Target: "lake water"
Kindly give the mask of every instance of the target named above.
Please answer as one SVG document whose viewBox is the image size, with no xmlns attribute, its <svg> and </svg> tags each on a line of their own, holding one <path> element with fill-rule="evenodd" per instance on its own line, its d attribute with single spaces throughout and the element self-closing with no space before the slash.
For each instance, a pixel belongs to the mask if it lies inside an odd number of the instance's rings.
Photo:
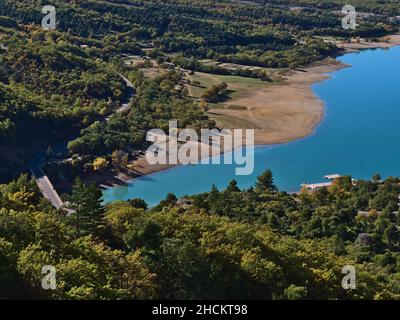
<svg viewBox="0 0 400 320">
<path fill-rule="evenodd" d="M 256 177 L 268 168 L 272 170 L 277 185 L 281 190 L 290 191 L 299 190 L 302 183 L 322 182 L 322 176 L 335 173 L 345 175 L 350 174 L 355 178 L 368 179 L 375 173 L 381 173 L 383 177 L 400 175 L 400 87 L 399 83 L 400 69 L 400 47 L 370 50 L 344 55 L 338 59 L 353 66 L 330 74 L 332 78 L 313 86 L 314 92 L 325 102 L 326 112 L 324 120 L 317 128 L 314 134 L 306 138 L 288 144 L 255 148 L 255 170 L 252 176 L 235 176 L 235 167 L 231 165 L 197 165 L 183 166 L 137 179 L 130 182 L 127 187 L 118 187 L 103 191 L 105 203 L 117 200 L 124 200 L 137 197 L 145 200 L 149 205 L 155 205 L 170 192 L 180 196 L 208 191 L 214 183 L 219 188 L 224 188 L 232 179 L 236 179 L 241 188 L 247 188 L 254 184 Z"/>
</svg>

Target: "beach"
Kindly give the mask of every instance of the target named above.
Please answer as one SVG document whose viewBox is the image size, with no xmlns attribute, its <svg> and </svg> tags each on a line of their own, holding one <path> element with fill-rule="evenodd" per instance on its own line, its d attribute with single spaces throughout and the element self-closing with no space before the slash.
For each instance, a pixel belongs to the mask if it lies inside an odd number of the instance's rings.
<svg viewBox="0 0 400 320">
<path fill-rule="evenodd" d="M 360 50 L 368 49 L 383 48 L 389 48 L 400 45 L 400 35 L 398 34 L 394 34 L 396 35 L 392 35 L 385 37 L 384 41 L 368 41 L 362 40 L 358 41 L 354 40 L 350 42 L 337 42 L 336 45 L 346 51 L 345 52 L 345 53 L 356 52 Z"/>
<path fill-rule="evenodd" d="M 335 71 L 348 66 L 341 64 L 331 60 L 327 60 L 305 68 L 301 68 L 290 71 L 283 76 L 284 80 L 279 84 L 266 86 L 265 88 L 255 90 L 246 96 L 241 98 L 230 100 L 229 103 L 238 106 L 243 106 L 243 108 L 238 110 L 223 109 L 216 111 L 221 115 L 225 115 L 234 118 L 237 123 L 244 124 L 246 129 L 255 129 L 255 143 L 259 145 L 279 144 L 288 142 L 305 137 L 311 134 L 322 119 L 324 114 L 324 105 L 312 91 L 311 86 L 316 83 L 324 80 L 329 77 L 328 73 Z M 217 122 L 218 126 L 225 126 Z"/>
<path fill-rule="evenodd" d="M 350 66 L 329 58 L 306 67 L 302 67 L 289 71 L 282 75 L 283 81 L 273 85 L 267 85 L 263 88 L 258 88 L 242 97 L 231 99 L 228 103 L 242 108 L 213 110 L 212 112 L 230 118 L 230 123 L 240 123 L 240 126 L 227 126 L 217 120 L 217 127 L 222 128 L 230 128 L 255 129 L 255 145 L 272 145 L 288 143 L 311 135 L 324 117 L 324 102 L 319 99 L 312 90 L 313 85 L 329 78 L 331 73 Z M 122 170 L 115 174 L 110 172 L 98 174 L 88 179 L 98 182 L 105 188 L 124 184 L 128 181 L 141 176 L 150 174 L 171 168 L 177 165 L 153 165 L 147 164 L 146 157 L 142 156 L 130 163 L 130 169 Z M 384 42 L 369 42 L 361 41 L 355 42 L 337 43 L 338 47 L 342 48 L 344 53 L 354 52 L 365 49 L 378 48 L 387 48 L 400 45 L 400 35 L 394 35 Z"/>
</svg>

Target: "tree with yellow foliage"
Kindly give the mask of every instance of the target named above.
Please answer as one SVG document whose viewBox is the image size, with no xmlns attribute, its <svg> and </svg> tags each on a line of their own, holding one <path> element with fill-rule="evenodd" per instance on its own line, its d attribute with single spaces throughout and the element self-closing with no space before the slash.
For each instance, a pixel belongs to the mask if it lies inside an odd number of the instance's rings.
<svg viewBox="0 0 400 320">
<path fill-rule="evenodd" d="M 93 163 L 93 167 L 94 171 L 101 171 L 105 169 L 108 165 L 108 161 L 106 159 L 99 157 L 95 159 Z"/>
</svg>

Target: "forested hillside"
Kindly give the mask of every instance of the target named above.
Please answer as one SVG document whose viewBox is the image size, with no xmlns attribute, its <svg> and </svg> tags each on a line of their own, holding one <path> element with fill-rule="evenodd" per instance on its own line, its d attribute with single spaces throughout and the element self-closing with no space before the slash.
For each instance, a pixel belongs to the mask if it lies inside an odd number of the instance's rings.
<svg viewBox="0 0 400 320">
<path fill-rule="evenodd" d="M 42 143 L 53 143 L 69 134 L 76 133 L 83 127 L 88 125 L 98 119 L 103 118 L 117 108 L 126 91 L 126 86 L 116 71 L 109 65 L 82 49 L 73 42 L 73 38 L 58 32 L 46 33 L 36 27 L 23 27 L 18 31 L 8 28 L 0 29 L 0 37 L 2 45 L 0 52 L 0 146 L 4 151 L 0 155 L 1 169 L 0 175 L 3 180 L 11 177 L 22 168 L 17 163 L 24 164 L 31 148 Z M 12 161 L 13 157 L 20 158 L 17 162 Z"/>
<path fill-rule="evenodd" d="M 178 199 L 172 194 L 153 209 L 139 198 L 103 206 L 99 187 L 76 178 L 112 162 L 127 168 L 128 158 L 146 148 L 145 132 L 153 128 L 167 129 L 169 120 L 177 120 L 179 128 L 215 128 L 217 124 L 211 117 L 208 104 L 224 97 L 229 85 L 218 79 L 208 87 L 196 79 L 209 79 L 213 76 L 232 76 L 237 83 L 250 78 L 257 86 L 282 82 L 282 76 L 315 62 L 341 54 L 338 42 L 364 37 L 369 41 L 397 32 L 399 8 L 397 1 L 353 0 L 362 13 L 356 30 L 344 30 L 341 25 L 343 0 L 294 0 L 288 1 L 136 0 L 84 1 L 0 0 L 0 182 L 0 272 L 0 299 L 293 299 L 400 299 L 400 226 L 399 207 L 400 179 L 391 177 L 384 181 L 377 175 L 370 181 L 354 181 L 349 177 L 337 179 L 332 186 L 312 193 L 304 190 L 295 195 L 276 190 L 271 173 L 267 170 L 249 190 L 239 190 L 234 180 L 223 191 L 210 186 L 210 192 Z M 69 214 L 55 209 L 42 196 L 34 180 L 28 174 L 30 161 L 44 148 L 47 156 L 56 181 L 76 180 L 69 194 L 61 195 L 70 208 Z M 42 6 L 53 3 L 57 10 L 57 29 L 45 31 L 41 28 Z M 53 265 L 57 271 L 57 290 L 42 290 L 43 265 Z M 349 291 L 342 288 L 342 268 L 346 265 L 354 266 L 357 272 L 357 288 Z M 64 155 L 54 155 L 51 147 L 61 141 L 69 145 Z M 189 89 L 195 90 L 202 95 L 190 94 Z"/>
<path fill-rule="evenodd" d="M 254 64 L 272 67 L 288 65 L 293 62 L 301 64 L 313 61 L 333 52 L 334 48 L 321 41 L 309 40 L 297 46 L 300 39 L 312 36 L 334 36 L 339 37 L 360 36 L 375 37 L 382 36 L 398 27 L 383 16 L 372 17 L 362 22 L 357 30 L 344 30 L 340 23 L 342 16 L 338 5 L 317 6 L 310 10 L 300 11 L 292 11 L 290 6 L 281 4 L 277 1 L 233 2 L 221 1 L 212 4 L 206 1 L 150 1 L 120 0 L 118 1 L 75 1 L 76 5 L 72 6 L 64 1 L 52 1 L 58 7 L 59 26 L 61 30 L 71 32 L 84 37 L 103 36 L 111 32 L 121 33 L 133 31 L 136 38 L 140 41 L 151 41 L 166 53 L 181 53 L 198 58 L 210 58 L 218 60 Z M 20 2 L 12 4 L 5 2 L 0 9 L 0 14 L 7 15 L 27 23 L 40 21 L 37 2 L 33 1 L 27 6 Z M 390 14 L 396 13 L 388 10 Z"/>
<path fill-rule="evenodd" d="M 236 75 L 273 81 L 268 71 L 254 68 L 295 68 L 339 53 L 335 43 L 326 39 L 346 39 L 359 36 L 374 38 L 394 32 L 398 27 L 397 21 L 382 15 L 364 17 L 356 30 L 344 30 L 341 26 L 342 14 L 336 10 L 339 4 L 327 2 L 317 6 L 311 1 L 296 1 L 286 6 L 279 1 L 232 2 L 228 1 L 142 1 L 130 0 L 108 1 L 49 1 L 57 8 L 57 31 L 44 31 L 41 27 L 43 1 L 16 1 L 0 0 L 0 150 L 0 179 L 5 182 L 27 168 L 38 147 L 46 147 L 66 139 L 70 141 L 70 155 L 81 156 L 80 170 L 97 156 L 108 157 L 115 150 L 129 151 L 142 149 L 145 144 L 143 131 L 156 127 L 164 128 L 171 117 L 177 118 L 180 127 L 191 126 L 196 128 L 211 127 L 215 124 L 197 103 L 187 97 L 185 90 L 177 90 L 184 80 L 179 70 L 171 71 L 167 69 L 155 79 L 145 79 L 140 70 L 133 70 L 122 63 L 122 58 L 131 55 L 146 57 L 163 68 L 171 64 L 189 70 L 225 75 Z M 129 116 L 115 115 L 106 121 L 127 99 L 127 87 L 120 74 L 127 76 L 137 87 L 137 93 Z M 373 4 L 365 8 L 373 11 L 382 7 L 383 13 L 389 15 L 396 14 L 389 4 Z M 221 67 L 220 63 L 236 63 L 236 68 Z M 300 5 L 299 10 L 292 5 Z"/>
<path fill-rule="evenodd" d="M 68 218 L 55 212 L 41 197 L 34 182 L 24 176 L 17 181 L 0 187 L 0 298 L 113 299 L 386 299 L 399 298 L 399 277 L 400 273 L 398 199 L 400 188 L 400 179 L 361 181 L 353 186 L 349 177 L 337 180 L 332 187 L 313 193 L 303 191 L 298 196 L 276 191 L 271 173 L 267 171 L 259 179 L 254 188 L 240 191 L 233 180 L 225 191 L 214 188 L 210 192 L 179 201 L 172 194 L 154 209 L 148 209 L 145 203 L 137 199 L 126 202 L 118 202 L 102 208 L 99 203 L 99 195 L 94 185 L 86 185 L 77 180 L 71 199 L 79 213 Z M 46 291 L 41 288 L 42 265 L 52 265 L 57 269 L 58 289 Z M 341 287 L 342 269 L 346 264 L 354 266 L 357 273 L 357 289 L 345 290 Z"/>
</svg>

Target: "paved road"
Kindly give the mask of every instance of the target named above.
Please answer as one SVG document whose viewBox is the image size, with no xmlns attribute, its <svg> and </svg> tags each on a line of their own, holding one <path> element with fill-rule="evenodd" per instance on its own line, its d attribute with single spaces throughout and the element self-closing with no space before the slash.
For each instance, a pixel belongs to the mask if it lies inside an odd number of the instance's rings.
<svg viewBox="0 0 400 320">
<path fill-rule="evenodd" d="M 30 170 L 33 175 L 36 179 L 37 184 L 42 192 L 43 196 L 50 201 L 53 206 L 57 209 L 58 209 L 62 208 L 64 204 L 54 187 L 47 176 L 43 171 L 41 168 L 32 168 L 31 166 Z"/>
<path fill-rule="evenodd" d="M 132 101 L 133 98 L 135 94 L 135 90 L 133 84 L 125 77 L 121 74 L 120 75 L 123 80 L 124 80 L 128 87 L 131 93 L 129 98 L 128 102 L 124 103 L 121 108 L 120 108 L 115 112 L 117 113 L 121 113 L 129 109 L 131 105 Z"/>
<path fill-rule="evenodd" d="M 30 170 L 32 174 L 35 178 L 38 185 L 44 197 L 50 201 L 53 206 L 57 209 L 63 208 L 64 204 L 59 195 L 52 184 L 47 176 L 41 168 L 45 165 L 46 157 L 44 152 L 39 152 L 37 156 L 32 159 L 30 163 Z M 123 104 L 122 107 L 117 110 L 116 113 L 121 113 L 128 109 L 131 105 L 132 100 L 135 95 L 135 90 L 133 85 L 127 78 L 120 74 L 121 78 L 125 81 L 130 90 L 129 98 L 127 103 Z M 66 209 L 68 215 L 76 211 L 70 209 Z M 106 118 L 107 122 L 111 117 L 111 116 Z"/>
<path fill-rule="evenodd" d="M 127 102 L 123 104 L 122 105 L 116 112 L 118 115 L 118 113 L 122 113 L 129 109 L 131 106 L 132 100 L 135 95 L 135 89 L 132 83 L 125 77 L 121 74 L 119 74 L 120 76 L 124 81 L 127 85 L 130 92 L 129 94 L 129 98 Z M 111 115 L 106 118 L 106 121 L 108 121 L 111 119 L 112 115 Z"/>
</svg>

